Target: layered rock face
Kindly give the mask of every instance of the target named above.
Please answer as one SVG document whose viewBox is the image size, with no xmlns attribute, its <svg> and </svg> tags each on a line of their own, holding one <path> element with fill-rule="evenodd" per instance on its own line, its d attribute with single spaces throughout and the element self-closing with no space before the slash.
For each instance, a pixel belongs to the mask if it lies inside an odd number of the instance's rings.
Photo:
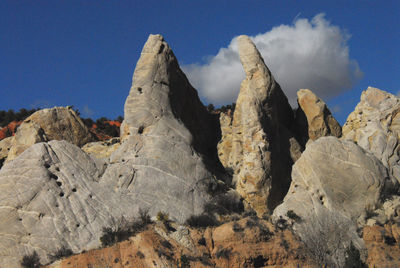
<svg viewBox="0 0 400 268">
<path fill-rule="evenodd" d="M 232 132 L 225 130 L 223 140 L 220 144 L 219 149 L 221 160 L 225 164 L 225 168 L 233 170 L 233 178 L 237 190 L 259 215 L 270 212 L 286 193 L 290 183 L 290 173 L 292 165 L 300 155 L 300 147 L 290 131 L 293 124 L 293 113 L 286 97 L 278 84 L 274 79 L 255 46 L 248 36 L 239 36 L 238 41 L 240 58 L 246 74 L 246 79 L 242 82 L 232 122 Z"/>
<path fill-rule="evenodd" d="M 371 151 L 389 170 L 391 175 L 400 181 L 400 174 L 399 157 L 400 147 L 399 143 L 400 131 L 400 99 L 391 94 L 369 86 L 368 89 L 362 93 L 360 102 L 349 116 L 343 127 L 343 138 L 355 141 L 360 146 L 367 150 Z"/>
<path fill-rule="evenodd" d="M 293 218 L 293 213 L 299 216 L 302 220 L 295 229 L 305 242 L 313 235 L 319 236 L 323 234 L 328 236 L 327 241 L 339 253 L 336 258 L 340 260 L 351 240 L 361 250 L 365 246 L 356 233 L 356 223 L 363 225 L 374 210 L 382 206 L 384 200 L 389 197 L 393 190 L 397 188 L 398 183 L 395 179 L 391 179 L 386 169 L 381 162 L 373 155 L 352 142 L 339 140 L 335 137 L 322 137 L 309 145 L 295 164 L 292 171 L 292 183 L 283 203 L 276 208 L 273 215 L 275 220 Z M 330 232 L 336 233 L 335 237 L 329 237 Z"/>
<path fill-rule="evenodd" d="M 314 94 L 311 90 L 307 89 L 301 89 L 297 92 L 298 104 L 299 106 L 296 113 L 296 120 L 295 124 L 296 132 L 299 134 L 298 137 L 299 142 L 304 146 L 309 139 L 315 140 L 323 136 L 333 136 L 340 137 L 342 134 L 342 130 L 340 125 L 332 115 L 327 106 L 323 101 Z"/>
<path fill-rule="evenodd" d="M 132 86 L 125 104 L 124 122 L 121 131 L 122 144 L 110 157 L 111 164 L 107 169 L 101 182 L 117 192 L 125 193 L 135 197 L 139 201 L 131 206 L 138 208 L 148 208 L 151 215 L 156 215 L 160 210 L 169 213 L 170 217 L 181 222 L 185 221 L 190 215 L 202 213 L 204 204 L 209 200 L 209 194 L 217 184 L 213 172 L 218 166 L 216 148 L 216 144 L 218 140 L 218 122 L 212 118 L 201 103 L 195 90 L 189 83 L 185 75 L 180 69 L 177 61 L 171 49 L 161 35 L 150 35 L 144 47 L 134 73 Z"/>
<path fill-rule="evenodd" d="M 7 159 L 9 161 L 15 158 L 25 150 L 36 143 L 52 140 L 65 140 L 78 146 L 82 146 L 86 143 L 94 140 L 92 135 L 77 114 L 71 108 L 59 107 L 53 107 L 55 108 L 39 110 L 23 121 L 12 140 L 12 145 L 9 153 Z"/>
<path fill-rule="evenodd" d="M 15 159 L 4 165 L 0 171 L 0 267 L 18 267 L 22 256 L 30 254 L 35 249 L 44 263 L 49 262 L 48 254 L 53 254 L 63 246 L 70 249 L 74 252 L 79 252 L 100 246 L 99 239 L 102 233 L 102 228 L 116 225 L 123 215 L 127 218 L 132 217 L 133 212 L 129 204 L 136 201 L 115 194 L 106 187 L 101 187 L 98 182 L 104 170 L 103 162 L 94 160 L 79 148 L 65 141 L 51 141 L 47 143 L 39 143 L 32 146 Z"/>
</svg>

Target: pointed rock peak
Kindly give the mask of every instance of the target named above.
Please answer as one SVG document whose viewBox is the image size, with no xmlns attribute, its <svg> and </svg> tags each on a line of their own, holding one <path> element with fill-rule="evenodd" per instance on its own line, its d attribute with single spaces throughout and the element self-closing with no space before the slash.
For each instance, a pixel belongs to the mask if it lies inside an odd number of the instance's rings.
<svg viewBox="0 0 400 268">
<path fill-rule="evenodd" d="M 367 90 L 363 91 L 362 95 L 361 96 L 361 102 L 365 102 L 374 107 L 377 107 L 381 104 L 383 100 L 388 99 L 397 99 L 397 97 L 385 91 L 381 90 L 377 88 L 372 87 L 368 87 Z"/>
<path fill-rule="evenodd" d="M 238 43 L 238 47 L 240 59 L 246 74 L 246 76 L 251 76 L 259 67 L 260 69 L 260 62 L 262 62 L 261 66 L 265 66 L 266 67 L 261 55 L 257 49 L 255 45 L 249 37 L 245 35 L 242 35 L 237 38 Z"/>
<path fill-rule="evenodd" d="M 341 126 L 337 121 L 332 115 L 324 101 L 315 95 L 311 90 L 307 89 L 300 89 L 297 93 L 299 107 L 296 114 L 296 129 L 298 133 L 298 139 L 302 144 L 304 146 L 308 140 L 308 139 L 315 140 L 323 136 L 333 136 L 340 137 L 342 133 Z"/>
</svg>

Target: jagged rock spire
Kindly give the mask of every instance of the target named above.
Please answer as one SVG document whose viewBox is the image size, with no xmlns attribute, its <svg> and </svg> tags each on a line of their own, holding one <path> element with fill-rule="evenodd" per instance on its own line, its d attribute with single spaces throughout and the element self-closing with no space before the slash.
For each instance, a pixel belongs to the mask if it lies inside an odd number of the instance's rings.
<svg viewBox="0 0 400 268">
<path fill-rule="evenodd" d="M 249 37 L 245 36 L 238 36 L 238 43 L 240 59 L 247 77 L 243 80 L 237 101 L 232 123 L 232 132 L 229 136 L 230 142 L 221 142 L 219 148 L 220 154 L 224 156 L 225 167 L 234 171 L 233 179 L 237 190 L 255 211 L 260 215 L 271 212 L 278 202 L 282 200 L 290 184 L 290 173 L 292 164 L 300 156 L 300 147 L 290 131 L 294 119 L 292 110 L 285 95 L 267 67 L 257 49 Z M 228 161 L 224 153 L 223 144 L 230 144 Z"/>
</svg>

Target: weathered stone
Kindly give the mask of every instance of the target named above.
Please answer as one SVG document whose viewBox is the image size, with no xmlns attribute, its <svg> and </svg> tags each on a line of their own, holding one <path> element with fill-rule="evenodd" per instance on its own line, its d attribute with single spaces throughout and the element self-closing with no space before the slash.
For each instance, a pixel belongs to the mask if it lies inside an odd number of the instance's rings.
<svg viewBox="0 0 400 268">
<path fill-rule="evenodd" d="M 219 118 L 220 122 L 221 134 L 221 139 L 218 144 L 217 146 L 218 152 L 218 156 L 220 161 L 224 167 L 233 167 L 234 163 L 230 162 L 229 162 L 232 149 L 232 126 L 233 114 L 232 110 L 228 110 L 227 113 L 221 112 Z"/>
<path fill-rule="evenodd" d="M 10 149 L 11 149 L 11 146 L 13 137 L 8 137 L 1 140 L 0 141 L 0 170 L 7 157 Z"/>
<path fill-rule="evenodd" d="M 397 184 L 396 180 L 391 180 L 387 170 L 377 158 L 357 145 L 350 141 L 342 141 L 334 137 L 322 137 L 309 145 L 295 164 L 292 171 L 292 183 L 283 203 L 275 209 L 274 214 L 280 216 L 286 215 L 286 211 L 292 210 L 303 218 L 307 218 L 308 215 L 315 213 L 320 208 L 325 208 L 343 215 L 351 220 L 355 221 L 368 210 L 373 210 L 382 204 L 381 201 L 385 195 L 390 195 L 391 191 Z"/>
<path fill-rule="evenodd" d="M 400 132 L 400 99 L 393 95 L 376 88 L 368 87 L 368 89 L 362 93 L 360 102 L 352 113 L 348 117 L 346 122 L 343 127 L 343 138 L 355 141 L 361 147 L 372 152 L 377 158 L 381 160 L 385 167 L 389 168 L 390 174 L 400 181 L 400 146 L 399 142 Z"/>
<path fill-rule="evenodd" d="M 151 215 L 155 215 L 160 211 L 168 213 L 172 219 L 182 222 L 186 220 L 190 215 L 202 213 L 204 204 L 209 200 L 210 194 L 217 183 L 214 171 L 218 169 L 218 158 L 216 150 L 216 146 L 218 139 L 218 122 L 213 116 L 209 114 L 198 98 L 197 93 L 179 67 L 178 63 L 171 49 L 161 35 L 150 35 L 144 47 L 134 73 L 132 86 L 124 108 L 124 120 L 121 133 L 123 141 L 121 145 L 110 157 L 111 164 L 107 169 L 101 182 L 117 192 L 123 192 L 139 199 L 132 207 L 148 208 Z"/>
<path fill-rule="evenodd" d="M 297 92 L 298 102 L 299 106 L 296 113 L 296 130 L 299 134 L 298 139 L 304 147 L 308 139 L 315 140 L 323 136 L 333 136 L 340 137 L 342 133 L 341 126 L 332 115 L 324 102 L 314 94 L 311 90 L 307 89 L 301 89 Z"/>
<path fill-rule="evenodd" d="M 35 143 L 52 140 L 65 140 L 76 145 L 81 146 L 90 141 L 94 140 L 92 135 L 77 114 L 71 108 L 59 107 L 55 107 L 53 108 L 40 110 L 36 112 L 23 121 L 23 122 L 18 129 L 13 139 L 11 148 L 7 158 L 7 162 L 15 158 L 25 150 Z"/>
<path fill-rule="evenodd" d="M 311 234 L 310 225 L 313 233 L 318 232 L 322 234 L 338 231 L 342 234 L 341 239 L 332 237 L 335 243 L 339 240 L 348 246 L 351 240 L 360 249 L 365 247 L 356 232 L 356 223 L 364 225 L 369 213 L 381 206 L 383 201 L 397 186 L 397 181 L 390 178 L 387 170 L 377 158 L 351 141 L 343 141 L 333 137 L 322 137 L 308 145 L 306 149 L 293 167 L 292 174 L 292 182 L 289 190 L 282 204 L 275 209 L 273 217 L 277 222 L 281 218 L 289 219 L 291 211 L 302 219 L 296 230 L 303 239 Z M 342 255 L 346 248 L 342 248 Z"/>
<path fill-rule="evenodd" d="M 131 206 L 136 200 L 129 197 L 116 194 L 107 187 L 102 187 L 98 182 L 99 178 L 104 170 L 103 162 L 93 159 L 79 148 L 65 141 L 51 141 L 47 143 L 39 143 L 32 146 L 15 159 L 5 164 L 0 171 L 0 267 L 18 267 L 23 255 L 31 254 L 35 249 L 41 258 L 42 264 L 49 261 L 48 255 L 53 254 L 63 246 L 69 248 L 74 252 L 79 252 L 100 246 L 100 238 L 103 228 L 115 226 L 122 217 L 131 218 L 136 211 Z"/>
<path fill-rule="evenodd" d="M 82 148 L 82 150 L 94 157 L 100 159 L 104 159 L 109 158 L 112 153 L 120 146 L 120 138 L 114 138 L 104 141 L 92 142 L 85 144 Z"/>
<path fill-rule="evenodd" d="M 219 147 L 220 158 L 226 169 L 232 169 L 234 173 L 233 180 L 236 185 L 236 189 L 259 215 L 270 212 L 283 198 L 290 184 L 290 173 L 292 164 L 300 154 L 300 147 L 290 131 L 294 119 L 292 110 L 285 95 L 278 84 L 274 79 L 255 46 L 248 36 L 238 36 L 238 42 L 240 59 L 243 65 L 247 78 L 242 82 L 232 122 L 232 133 L 228 130 L 223 130 L 224 135 Z M 228 124 L 220 122 L 223 127 L 231 123 L 222 115 L 221 120 L 226 120 Z"/>
</svg>

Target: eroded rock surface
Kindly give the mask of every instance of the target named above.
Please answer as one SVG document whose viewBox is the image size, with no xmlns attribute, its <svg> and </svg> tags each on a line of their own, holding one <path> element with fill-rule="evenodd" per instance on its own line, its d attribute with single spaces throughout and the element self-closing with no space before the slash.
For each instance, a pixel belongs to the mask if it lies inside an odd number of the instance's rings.
<svg viewBox="0 0 400 268">
<path fill-rule="evenodd" d="M 103 141 L 93 142 L 88 143 L 83 146 L 82 150 L 94 157 L 100 159 L 108 159 L 111 155 L 120 145 L 120 138 L 111 138 L 111 139 Z"/>
<path fill-rule="evenodd" d="M 304 147 L 308 139 L 315 140 L 323 136 L 333 136 L 340 137 L 342 133 L 341 126 L 332 115 L 324 101 L 317 97 L 311 90 L 307 89 L 301 89 L 297 92 L 298 104 L 299 106 L 296 113 L 296 130 L 299 134 L 299 141 Z"/>
<path fill-rule="evenodd" d="M 86 143 L 94 140 L 93 136 L 73 109 L 66 107 L 53 107 L 55 108 L 39 110 L 24 120 L 18 129 L 12 141 L 12 146 L 8 155 L 7 162 L 15 158 L 24 151 L 35 143 L 53 140 L 65 140 L 78 146 L 82 146 Z"/>
<path fill-rule="evenodd" d="M 185 221 L 190 215 L 202 213 L 204 204 L 210 199 L 210 193 L 216 185 L 214 170 L 218 169 L 218 159 L 216 149 L 219 129 L 218 123 L 206 110 L 199 99 L 197 93 L 179 67 L 178 62 L 170 48 L 161 35 L 150 35 L 144 47 L 134 73 L 132 86 L 124 108 L 124 119 L 121 129 L 122 144 L 110 157 L 111 164 L 107 169 L 101 182 L 117 192 L 123 192 L 138 198 L 138 202 L 132 205 L 136 207 L 148 208 L 151 215 L 155 215 L 160 211 L 169 213 L 170 217 L 181 222 Z"/>
<path fill-rule="evenodd" d="M 246 74 L 246 79 L 242 82 L 232 122 L 232 131 L 223 130 L 224 135 L 219 147 L 220 157 L 226 168 L 234 171 L 233 180 L 236 185 L 236 189 L 259 215 L 270 212 L 285 195 L 290 183 L 290 173 L 292 165 L 300 155 L 300 147 L 290 131 L 294 119 L 292 110 L 285 95 L 265 64 L 259 52 L 248 36 L 238 36 L 238 42 L 240 58 Z M 225 120 L 222 116 L 220 120 Z"/>
<path fill-rule="evenodd" d="M 343 127 L 343 138 L 355 141 L 358 145 L 374 154 L 389 170 L 391 175 L 400 181 L 400 170 L 399 159 L 400 146 L 399 142 L 400 132 L 400 99 L 391 94 L 376 88 L 368 87 L 368 89 L 362 93 L 360 102 L 352 113 L 348 117 L 346 122 Z"/>
<path fill-rule="evenodd" d="M 35 249 L 44 264 L 49 261 L 48 254 L 54 254 L 56 250 L 64 246 L 75 252 L 79 252 L 100 246 L 99 238 L 102 234 L 103 227 L 112 227 L 123 217 L 130 218 L 135 211 L 129 206 L 136 201 L 114 193 L 107 187 L 102 187 L 98 181 L 104 170 L 103 162 L 93 159 L 79 148 L 65 141 L 52 141 L 33 145 L 14 160 L 6 163 L 0 171 L 0 267 L 18 267 L 23 255 L 31 254 Z"/>
<path fill-rule="evenodd" d="M 387 170 L 376 157 L 351 141 L 343 141 L 333 137 L 322 137 L 309 145 L 295 164 L 292 171 L 292 182 L 289 190 L 282 204 L 277 207 L 274 212 L 274 218 L 277 222 L 280 218 L 290 219 L 292 211 L 302 219 L 297 230 L 304 240 L 316 232 L 323 234 L 329 234 L 329 232 L 336 232 L 338 237 L 341 232 L 341 238 L 333 238 L 332 245 L 339 240 L 348 246 L 351 240 L 360 249 L 365 249 L 356 232 L 356 223 L 360 226 L 365 224 L 370 214 L 376 209 L 382 206 L 384 200 L 389 197 L 398 182 L 390 177 Z M 342 256 L 345 249 L 343 247 Z"/>
</svg>

